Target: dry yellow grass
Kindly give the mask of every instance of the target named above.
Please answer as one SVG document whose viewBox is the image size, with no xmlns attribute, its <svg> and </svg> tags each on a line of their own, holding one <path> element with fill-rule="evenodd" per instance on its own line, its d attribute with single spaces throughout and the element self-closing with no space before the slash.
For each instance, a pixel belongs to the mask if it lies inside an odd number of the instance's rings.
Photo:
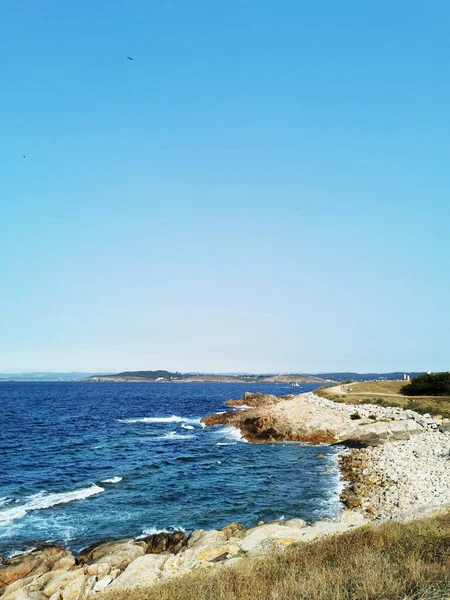
<svg viewBox="0 0 450 600">
<path fill-rule="evenodd" d="M 436 415 L 439 414 L 450 419 L 450 398 L 443 396 L 426 396 L 414 397 L 401 395 L 401 389 L 405 383 L 404 381 L 375 381 L 373 382 L 357 382 L 340 386 L 326 387 L 319 388 L 313 391 L 320 396 L 328 399 L 349 404 L 365 404 L 369 403 L 384 406 L 393 406 L 411 409 L 423 414 L 428 413 Z M 351 392 L 347 394 L 347 388 L 351 388 Z"/>
<path fill-rule="evenodd" d="M 365 382 L 360 382 L 349 384 L 349 386 L 343 386 L 346 387 L 351 387 L 354 392 L 359 393 L 368 392 L 373 393 L 375 389 L 377 393 L 386 394 L 401 394 L 401 389 L 407 382 L 403 381 L 393 380 L 391 381 Z"/>
<path fill-rule="evenodd" d="M 450 599 L 450 516 L 447 514 L 407 524 L 390 523 L 375 527 L 367 527 L 317 542 L 299 545 L 258 558 L 245 558 L 237 565 L 209 570 L 204 569 L 160 583 L 146 589 L 111 592 L 102 596 L 102 600 L 367 600 Z"/>
</svg>

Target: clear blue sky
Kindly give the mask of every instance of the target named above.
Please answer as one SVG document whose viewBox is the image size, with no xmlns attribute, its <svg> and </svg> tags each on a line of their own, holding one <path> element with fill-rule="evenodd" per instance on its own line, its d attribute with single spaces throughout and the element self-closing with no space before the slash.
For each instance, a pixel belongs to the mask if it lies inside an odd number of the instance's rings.
<svg viewBox="0 0 450 600">
<path fill-rule="evenodd" d="M 309 1 L 111 0 L 107 1 L 6 0 L 0 8 L 0 113 L 0 370 L 112 370 L 154 368 L 215 371 L 450 370 L 450 42 L 450 5 L 443 1 Z"/>
</svg>

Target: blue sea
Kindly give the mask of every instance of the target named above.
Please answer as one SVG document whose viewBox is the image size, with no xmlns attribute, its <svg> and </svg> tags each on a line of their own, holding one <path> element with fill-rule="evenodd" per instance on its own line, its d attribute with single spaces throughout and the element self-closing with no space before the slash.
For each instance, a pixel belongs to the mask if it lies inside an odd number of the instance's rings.
<svg viewBox="0 0 450 600">
<path fill-rule="evenodd" d="M 230 398 L 241 398 L 245 391 L 284 394 L 294 391 L 285 385 L 245 384 L 84 383 L 80 382 L 36 383 L 0 383 L 0 554 L 8 555 L 44 542 L 60 542 L 76 550 L 105 538 L 136 537 L 163 530 L 186 530 L 216 528 L 236 520 L 245 526 L 281 517 L 300 517 L 310 522 L 339 512 L 339 479 L 336 467 L 337 447 L 315 447 L 293 443 L 254 445 L 241 440 L 238 430 L 228 427 L 202 428 L 199 417 L 226 410 L 224 402 Z M 313 390 L 316 385 L 304 385 L 298 392 Z M 326 458 L 316 459 L 320 452 Z"/>
</svg>

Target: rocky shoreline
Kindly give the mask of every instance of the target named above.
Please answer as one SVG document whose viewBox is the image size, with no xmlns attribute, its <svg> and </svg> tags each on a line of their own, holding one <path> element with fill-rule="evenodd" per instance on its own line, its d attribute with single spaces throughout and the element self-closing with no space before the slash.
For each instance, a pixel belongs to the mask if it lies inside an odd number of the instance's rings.
<svg viewBox="0 0 450 600">
<path fill-rule="evenodd" d="M 239 428 L 243 436 L 249 441 L 259 443 L 271 443 L 276 441 L 325 442 L 343 445 L 349 449 L 340 453 L 339 458 L 341 477 L 346 483 L 340 498 L 348 509 L 355 510 L 371 520 L 380 521 L 392 519 L 412 519 L 450 503 L 450 419 L 436 418 L 395 407 L 382 407 L 375 405 L 357 405 L 339 404 L 310 393 L 295 396 L 276 397 L 257 394 L 246 394 L 242 400 L 228 401 L 228 406 L 248 406 L 249 410 L 232 411 L 203 419 L 204 425 L 229 424 Z"/>
<path fill-rule="evenodd" d="M 231 523 L 219 530 L 197 530 L 187 536 L 182 532 L 156 534 L 143 539 L 129 539 L 101 542 L 82 551 L 76 556 L 63 547 L 54 545 L 41 548 L 12 558 L 0 567 L 0 595 L 3 600 L 80 600 L 100 598 L 102 592 L 146 586 L 200 568 L 209 568 L 232 565 L 248 556 L 254 556 L 276 549 L 283 549 L 294 543 L 317 540 L 327 535 L 341 533 L 366 523 L 366 518 L 352 511 L 343 511 L 337 518 L 327 521 L 320 521 L 309 526 L 301 519 L 281 520 L 260 524 L 247 530 L 237 523 Z"/>
<path fill-rule="evenodd" d="M 74 555 L 67 548 L 51 545 L 11 558 L 0 566 L 0 597 L 5 600 L 79 600 L 99 598 L 104 591 L 144 586 L 196 569 L 232 565 L 246 557 L 284 548 L 294 543 L 314 541 L 328 535 L 341 533 L 368 523 L 376 523 L 391 519 L 411 519 L 450 503 L 450 425 L 448 420 L 436 420 L 428 416 L 400 409 L 366 405 L 354 406 L 334 403 L 310 393 L 280 397 L 246 393 L 243 399 L 229 401 L 227 406 L 238 406 L 238 410 L 210 416 L 203 419 L 205 426 L 232 425 L 239 428 L 246 440 L 256 443 L 270 443 L 281 441 L 343 444 L 339 459 L 341 476 L 346 482 L 341 498 L 347 508 L 334 518 L 307 525 L 302 519 L 279 520 L 246 529 L 234 522 L 219 530 L 196 530 L 188 536 L 182 532 L 163 532 L 142 538 L 100 542 Z"/>
</svg>

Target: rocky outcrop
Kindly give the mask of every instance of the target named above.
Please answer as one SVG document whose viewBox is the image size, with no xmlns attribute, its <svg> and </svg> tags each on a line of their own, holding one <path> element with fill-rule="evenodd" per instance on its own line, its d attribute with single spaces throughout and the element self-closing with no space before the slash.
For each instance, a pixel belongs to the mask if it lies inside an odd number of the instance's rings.
<svg viewBox="0 0 450 600">
<path fill-rule="evenodd" d="M 257 407 L 270 406 L 275 404 L 279 402 L 280 398 L 287 399 L 291 398 L 293 395 L 279 397 L 272 395 L 267 395 L 260 393 L 245 392 L 242 399 L 231 399 L 225 402 L 225 406 L 248 407 Z"/>
<path fill-rule="evenodd" d="M 1 589 L 19 579 L 38 576 L 53 570 L 70 568 L 74 565 L 75 561 L 71 552 L 59 546 L 48 546 L 28 553 L 24 555 L 17 556 L 7 560 L 5 564 L 0 566 L 0 589 Z"/>
<path fill-rule="evenodd" d="M 206 426 L 221 425 L 230 425 L 238 428 L 247 440 L 254 443 L 271 443 L 279 441 L 296 441 L 316 444 L 329 443 L 341 443 L 350 446 L 363 446 L 383 444 L 387 441 L 407 439 L 412 435 L 420 434 L 428 429 L 437 427 L 435 421 L 428 416 L 420 415 L 412 411 L 368 405 L 355 407 L 350 405 L 336 403 L 319 397 L 312 393 L 277 398 L 260 394 L 245 395 L 241 403 L 254 408 L 215 414 L 201 420 Z"/>
</svg>

